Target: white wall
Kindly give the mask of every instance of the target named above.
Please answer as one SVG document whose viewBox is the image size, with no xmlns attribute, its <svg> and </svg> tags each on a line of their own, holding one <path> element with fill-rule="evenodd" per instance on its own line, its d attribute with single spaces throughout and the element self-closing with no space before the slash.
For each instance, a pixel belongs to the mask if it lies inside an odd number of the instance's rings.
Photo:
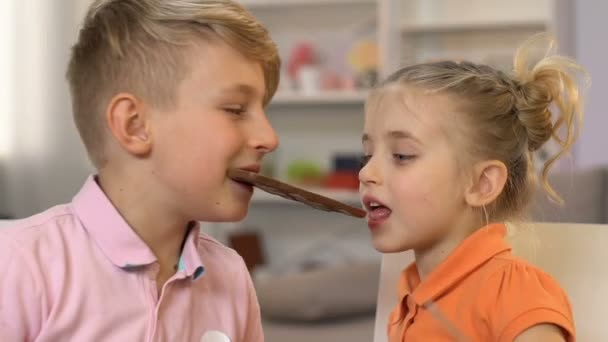
<svg viewBox="0 0 608 342">
<path fill-rule="evenodd" d="M 3 40 L 1 61 L 3 78 L 1 92 L 1 113 L 14 112 L 12 116 L 0 116 L 0 151 L 5 150 L 0 155 L 0 213 L 9 211 L 18 216 L 28 215 L 57 203 L 68 201 L 77 190 L 90 170 L 83 149 L 72 122 L 67 87 L 64 76 L 70 46 L 75 39 L 77 29 L 89 1 L 69 0 L 48 1 L 44 0 L 3 0 L 1 9 L 4 16 L 15 20 L 2 20 L 2 30 L 14 23 L 17 34 L 14 41 L 16 49 L 10 50 L 11 43 Z M 590 71 L 593 83 L 589 91 L 586 114 L 582 135 L 575 151 L 575 162 L 577 167 L 584 167 L 608 164 L 608 152 L 604 151 L 608 143 L 608 116 L 601 98 L 608 92 L 608 47 L 604 42 L 608 24 L 605 20 L 605 15 L 608 11 L 608 3 L 599 1 L 573 1 L 574 19 L 573 39 L 576 58 Z M 13 5 L 16 15 L 5 16 L 11 10 L 9 4 Z M 16 64 L 14 68 L 7 67 L 13 60 Z M 10 96 L 12 90 L 15 97 Z"/>
<path fill-rule="evenodd" d="M 608 14 L 608 1 L 573 1 L 575 9 L 575 29 L 574 36 L 576 56 L 579 62 L 588 69 L 593 83 L 589 89 L 582 133 L 575 152 L 576 167 L 588 167 L 608 164 L 608 152 L 606 148 L 608 144 L 608 116 L 607 105 L 605 101 L 608 94 L 608 44 L 606 44 L 606 32 L 608 32 L 608 22 L 605 18 Z"/>
<path fill-rule="evenodd" d="M 7 212 L 17 217 L 27 216 L 56 204 L 69 201 L 85 179 L 89 169 L 85 154 L 73 124 L 67 84 L 64 77 L 69 54 L 69 49 L 76 37 L 77 28 L 83 14 L 84 7 L 82 1 L 72 0 L 51 1 L 43 0 L 9 0 L 14 4 L 14 18 L 15 46 L 5 52 L 12 54 L 14 79 L 3 85 L 13 88 L 12 103 L 4 103 L 3 109 L 9 111 L 12 118 L 7 124 L 11 138 L 9 151 L 2 160 L 5 188 L 0 199 L 0 212 Z"/>
</svg>

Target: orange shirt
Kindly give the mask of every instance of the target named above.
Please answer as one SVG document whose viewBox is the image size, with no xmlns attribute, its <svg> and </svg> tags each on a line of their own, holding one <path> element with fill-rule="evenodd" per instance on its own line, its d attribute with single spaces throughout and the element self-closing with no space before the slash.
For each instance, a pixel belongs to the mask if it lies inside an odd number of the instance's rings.
<svg viewBox="0 0 608 342">
<path fill-rule="evenodd" d="M 575 341 L 574 323 L 570 303 L 565 293 L 553 278 L 539 269 L 512 255 L 511 248 L 504 240 L 506 228 L 503 224 L 493 224 L 479 230 L 466 239 L 421 283 L 416 266 L 412 264 L 402 272 L 398 287 L 399 303 L 393 310 L 389 318 L 388 333 L 390 342 L 403 341 L 511 341 L 528 328 L 541 323 L 552 323 L 562 328 L 567 337 L 567 341 Z"/>
</svg>

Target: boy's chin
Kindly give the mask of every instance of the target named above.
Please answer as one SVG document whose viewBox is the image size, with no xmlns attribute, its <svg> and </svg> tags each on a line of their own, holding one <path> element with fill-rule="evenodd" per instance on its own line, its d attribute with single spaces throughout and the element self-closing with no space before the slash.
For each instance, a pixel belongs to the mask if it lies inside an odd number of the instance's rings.
<svg viewBox="0 0 608 342">
<path fill-rule="evenodd" d="M 239 222 L 244 220 L 248 213 L 248 206 L 237 206 L 230 208 L 223 208 L 216 210 L 213 217 L 208 217 L 207 219 L 203 219 L 202 221 L 213 222 Z"/>
<path fill-rule="evenodd" d="M 245 207 L 245 208 L 234 212 L 229 215 L 228 216 L 226 220 L 228 222 L 238 222 L 243 221 L 246 217 L 248 213 L 248 207 Z"/>
</svg>

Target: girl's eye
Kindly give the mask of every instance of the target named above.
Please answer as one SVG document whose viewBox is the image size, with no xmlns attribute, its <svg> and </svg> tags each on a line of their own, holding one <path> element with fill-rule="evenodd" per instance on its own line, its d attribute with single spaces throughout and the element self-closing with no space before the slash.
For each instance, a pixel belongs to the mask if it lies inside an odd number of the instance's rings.
<svg viewBox="0 0 608 342">
<path fill-rule="evenodd" d="M 368 163 L 371 158 L 371 155 L 362 155 L 360 159 L 360 168 L 362 168 Z"/>
<path fill-rule="evenodd" d="M 393 157 L 395 161 L 400 162 L 405 162 L 415 158 L 415 155 L 396 154 L 393 154 Z"/>
</svg>

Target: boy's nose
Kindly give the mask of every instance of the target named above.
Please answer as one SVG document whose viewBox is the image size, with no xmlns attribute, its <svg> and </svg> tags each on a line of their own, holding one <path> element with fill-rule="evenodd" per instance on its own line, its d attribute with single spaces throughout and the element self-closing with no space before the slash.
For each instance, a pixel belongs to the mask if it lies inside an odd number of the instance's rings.
<svg viewBox="0 0 608 342">
<path fill-rule="evenodd" d="M 252 139 L 249 141 L 253 148 L 260 152 L 267 153 L 274 151 L 278 146 L 278 138 L 276 132 L 265 115 L 262 115 L 252 131 Z"/>
</svg>

